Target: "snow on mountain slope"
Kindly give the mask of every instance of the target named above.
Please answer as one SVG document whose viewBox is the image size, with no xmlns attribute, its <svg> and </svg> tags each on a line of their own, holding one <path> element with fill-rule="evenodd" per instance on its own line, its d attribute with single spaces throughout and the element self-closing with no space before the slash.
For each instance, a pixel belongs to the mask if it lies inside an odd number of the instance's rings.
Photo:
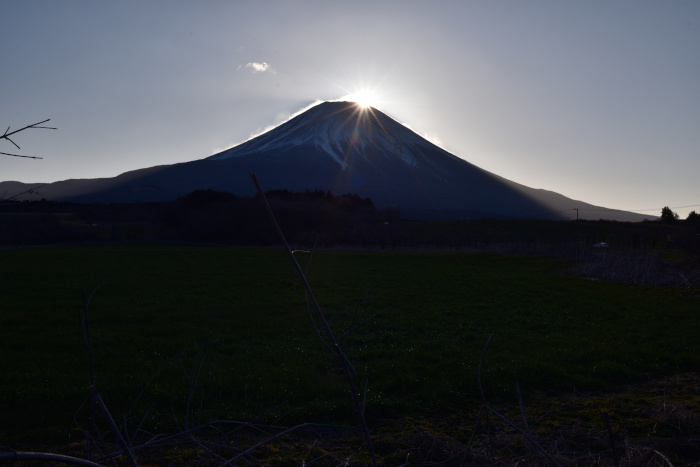
<svg viewBox="0 0 700 467">
<path fill-rule="evenodd" d="M 339 164 L 342 169 L 347 169 L 351 157 L 360 157 L 369 162 L 369 154 L 381 154 L 398 158 L 405 163 L 418 168 L 427 160 L 422 161 L 415 155 L 430 151 L 441 151 L 448 157 L 455 157 L 431 143 L 376 109 L 370 108 L 363 108 L 352 102 L 324 102 L 295 117 L 266 133 L 207 159 L 219 160 L 235 157 L 241 157 L 273 151 L 288 151 L 291 147 L 311 146 L 324 152 Z"/>
</svg>

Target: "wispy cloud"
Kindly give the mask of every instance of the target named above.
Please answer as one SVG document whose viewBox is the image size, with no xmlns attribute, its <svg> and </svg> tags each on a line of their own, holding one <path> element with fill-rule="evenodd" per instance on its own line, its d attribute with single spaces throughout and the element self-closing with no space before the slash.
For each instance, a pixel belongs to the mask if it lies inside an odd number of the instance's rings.
<svg viewBox="0 0 700 467">
<path fill-rule="evenodd" d="M 274 71 L 271 67 L 267 62 L 250 62 L 245 65 L 245 68 L 251 69 L 252 73 L 259 73 L 270 72 L 274 73 Z"/>
</svg>

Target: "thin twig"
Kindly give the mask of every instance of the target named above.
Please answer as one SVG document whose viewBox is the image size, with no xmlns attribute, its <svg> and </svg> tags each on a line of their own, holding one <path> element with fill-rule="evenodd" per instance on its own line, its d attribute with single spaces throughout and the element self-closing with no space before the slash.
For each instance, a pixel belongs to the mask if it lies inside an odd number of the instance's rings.
<svg viewBox="0 0 700 467">
<path fill-rule="evenodd" d="M 31 156 L 14 154 L 10 153 L 0 152 L 0 154 L 8 156 L 24 158 L 33 159 L 43 159 L 42 157 L 36 156 Z"/>
<path fill-rule="evenodd" d="M 670 460 L 663 454 L 657 450 L 653 450 L 654 453 L 660 456 L 663 460 L 667 462 L 670 467 L 674 467 Z"/>
<path fill-rule="evenodd" d="M 483 364 L 488 348 L 489 344 L 494 332 L 492 331 L 489 336 L 482 352 L 477 371 L 477 381 L 479 390 L 482 400 L 482 409 L 487 409 L 485 413 L 486 419 L 488 443 L 489 447 L 489 456 L 490 460 L 493 460 L 493 446 L 491 432 L 491 424 L 489 414 L 490 409 L 487 402 L 483 388 L 481 379 Z"/>
<path fill-rule="evenodd" d="M 530 434 L 530 430 L 524 410 L 521 393 L 519 385 L 519 383 L 516 379 L 516 390 L 518 398 L 522 419 L 526 430 L 528 434 Z"/>
<path fill-rule="evenodd" d="M 5 132 L 0 138 L 1 139 L 8 139 L 10 142 L 9 136 L 20 132 L 27 129 L 33 128 L 40 129 L 38 128 L 45 129 L 57 129 L 53 127 L 48 127 L 38 126 L 51 120 L 46 118 L 46 120 L 32 124 L 26 126 L 14 131 L 9 132 L 10 127 L 9 126 Z"/>
<path fill-rule="evenodd" d="M 37 186 L 16 194 L 8 198 L 4 197 L 6 193 L 7 192 L 3 193 L 3 197 L 0 197 L 0 200 L 5 201 L 10 201 L 24 194 L 29 193 L 34 193 L 34 189 L 35 190 L 45 187 L 49 184 L 43 184 L 38 186 Z"/>
<path fill-rule="evenodd" d="M 481 378 L 482 372 L 483 363 L 488 349 L 489 344 L 494 332 L 492 331 L 490 334 L 484 347 L 482 353 L 478 366 L 477 371 L 477 381 L 480 394 L 484 405 L 488 406 L 483 389 Z"/>
<path fill-rule="evenodd" d="M 262 199 L 276 231 L 286 250 L 296 270 L 302 281 L 311 301 L 332 344 L 334 350 L 343 367 L 346 378 L 351 394 L 354 407 L 363 429 L 363 433 L 373 465 L 376 466 L 377 462 L 367 424 L 359 401 L 358 396 L 352 376 L 348 359 L 340 347 L 320 307 L 302 270 L 286 240 L 286 239 L 277 222 L 273 212 L 255 175 L 251 173 L 250 176 L 256 188 Z"/>
<path fill-rule="evenodd" d="M 311 304 L 308 293 L 305 288 L 306 307 L 313 327 L 319 339 L 322 343 L 328 350 L 332 352 L 330 345 L 328 343 L 323 337 L 318 326 L 317 325 L 311 309 Z M 309 253 L 309 258 L 306 265 L 306 269 L 304 273 L 305 277 L 308 277 L 308 273 L 313 255 L 315 251 L 317 242 L 316 240 L 312 249 Z M 296 250 L 291 253 L 293 253 L 304 250 Z"/>
<path fill-rule="evenodd" d="M 44 461 L 59 462 L 70 465 L 90 467 L 103 467 L 102 465 L 86 460 L 65 455 L 51 453 L 37 452 L 11 452 L 7 453 L 0 453 L 0 460 L 33 460 Z"/>
<path fill-rule="evenodd" d="M 118 443 L 121 447 L 124 454 L 126 456 L 133 467 L 139 467 L 131 448 L 126 442 L 126 441 L 119 430 L 107 408 L 99 394 L 99 392 L 95 391 L 95 398 L 98 405 L 106 419 L 111 429 L 117 438 Z"/>
<path fill-rule="evenodd" d="M 283 435 L 298 429 L 305 427 L 309 425 L 308 423 L 304 423 L 283 431 L 280 433 L 272 436 L 258 443 L 253 446 L 230 459 L 219 467 L 225 467 L 231 465 L 235 461 L 241 457 L 253 451 L 259 447 L 264 445 L 278 438 Z"/>
<path fill-rule="evenodd" d="M 133 443 L 135 439 L 137 434 L 141 431 L 141 428 L 149 415 L 155 404 L 151 404 L 151 405 L 145 412 L 134 432 L 133 435 L 129 441 L 129 444 L 133 446 Z"/>
<path fill-rule="evenodd" d="M 88 296 L 87 293 L 83 292 L 83 301 L 84 307 L 82 321 L 84 337 L 87 347 L 89 384 L 88 388 L 90 405 L 90 431 L 87 432 L 86 452 L 88 459 L 92 459 L 93 441 L 97 432 L 96 417 L 96 407 L 95 398 L 93 354 L 89 326 L 88 312 L 90 299 L 93 295 Z"/>
<path fill-rule="evenodd" d="M 55 130 L 56 128 L 52 127 L 38 126 L 44 123 L 50 121 L 50 119 L 46 119 L 46 120 L 32 124 L 26 126 L 14 131 L 10 132 L 10 127 L 7 128 L 4 134 L 0 135 L 0 139 L 5 139 L 14 145 L 17 149 L 21 149 L 19 145 L 13 141 L 10 137 L 11 136 L 27 129 L 51 129 Z M 1 152 L 0 153 L 1 154 L 14 157 L 28 158 L 33 159 L 44 159 L 36 156 L 27 156 Z"/>
<path fill-rule="evenodd" d="M 488 410 L 501 419 L 510 426 L 521 434 L 532 446 L 536 448 L 535 451 L 539 456 L 538 450 L 545 454 L 556 466 L 562 467 L 560 463 L 555 459 L 541 446 L 535 441 L 533 437 L 526 433 L 516 425 L 495 410 L 488 406 Z"/>
<path fill-rule="evenodd" d="M 200 380 L 203 366 L 209 349 L 204 349 L 203 355 L 199 352 L 199 347 L 195 340 L 195 346 L 197 349 L 198 357 L 199 361 L 197 366 L 193 373 L 192 378 L 190 380 L 190 388 L 186 404 L 185 413 L 185 430 L 189 433 L 188 435 L 191 441 L 197 446 L 201 448 L 209 454 L 221 461 L 225 461 L 225 459 L 217 454 L 202 443 L 199 439 L 194 436 L 194 432 L 190 431 L 190 415 L 192 399 L 196 390 L 196 388 Z M 200 409 L 200 416 L 201 414 L 201 407 Z"/>
<path fill-rule="evenodd" d="M 616 467 L 620 467 L 620 462 L 617 450 L 613 432 L 610 422 L 608 414 L 606 412 L 602 412 L 602 417 L 607 429 L 610 442 L 611 450 L 613 455 L 613 459 Z"/>
<path fill-rule="evenodd" d="M 480 411 L 476 419 L 474 426 L 469 442 L 466 449 L 470 449 L 471 446 L 475 437 L 484 409 L 485 411 L 485 406 L 486 405 L 482 404 Z"/>
<path fill-rule="evenodd" d="M 84 308 L 83 317 L 84 333 L 88 351 L 90 392 L 91 398 L 91 412 L 94 408 L 95 403 L 100 408 L 117 440 L 122 449 L 124 455 L 126 456 L 133 467 L 138 467 L 138 464 L 134 456 L 133 452 L 121 433 L 100 395 L 96 387 L 94 378 L 93 352 L 92 347 L 88 316 L 89 304 L 95 292 L 99 289 L 100 285 L 94 289 L 89 297 L 85 292 L 83 295 Z M 92 414 L 92 424 L 95 425 L 94 416 L 94 411 Z"/>
</svg>

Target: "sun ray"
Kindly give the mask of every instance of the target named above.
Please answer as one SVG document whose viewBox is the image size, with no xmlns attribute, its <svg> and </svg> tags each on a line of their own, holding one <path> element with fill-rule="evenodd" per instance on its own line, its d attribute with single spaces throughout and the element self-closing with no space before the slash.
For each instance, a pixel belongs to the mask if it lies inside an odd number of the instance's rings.
<svg viewBox="0 0 700 467">
<path fill-rule="evenodd" d="M 357 90 L 342 97 L 341 100 L 351 101 L 356 103 L 361 109 L 376 108 L 380 108 L 381 101 L 379 97 L 375 91 L 367 88 L 357 89 Z"/>
</svg>

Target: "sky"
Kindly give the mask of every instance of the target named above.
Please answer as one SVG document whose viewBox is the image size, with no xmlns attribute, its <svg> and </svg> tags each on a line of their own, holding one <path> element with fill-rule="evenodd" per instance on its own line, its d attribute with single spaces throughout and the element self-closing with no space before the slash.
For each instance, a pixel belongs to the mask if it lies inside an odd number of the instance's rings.
<svg viewBox="0 0 700 467">
<path fill-rule="evenodd" d="M 684 219 L 691 210 L 700 211 L 700 2 L 694 0 L 518 1 L 176 1 L 4 0 L 0 28 L 3 71 L 0 77 L 0 125 L 14 129 L 49 118 L 57 130 L 29 129 L 12 137 L 20 149 L 0 139 L 0 152 L 44 157 L 40 160 L 0 156 L 0 181 L 49 182 L 73 178 L 112 177 L 129 170 L 205 158 L 275 126 L 314 102 L 369 94 L 375 107 L 457 156 L 498 175 L 533 188 L 541 188 L 604 207 L 654 214 L 668 205 Z"/>
</svg>

